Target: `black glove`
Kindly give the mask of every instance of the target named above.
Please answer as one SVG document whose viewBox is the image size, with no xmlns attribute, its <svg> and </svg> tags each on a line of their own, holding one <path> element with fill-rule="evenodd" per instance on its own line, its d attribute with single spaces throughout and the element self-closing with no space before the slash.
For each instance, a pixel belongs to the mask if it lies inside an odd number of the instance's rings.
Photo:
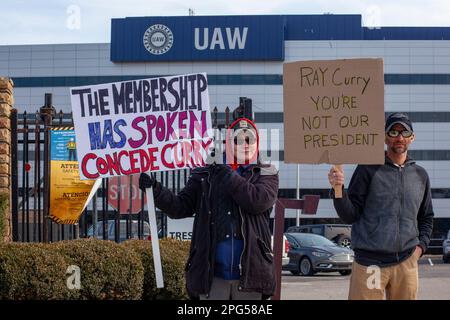
<svg viewBox="0 0 450 320">
<path fill-rule="evenodd" d="M 226 165 L 222 165 L 218 164 L 220 165 L 215 165 L 214 168 L 215 180 L 216 180 L 223 184 L 227 184 L 232 176 L 233 175 L 233 171 L 230 166 Z"/>
<path fill-rule="evenodd" d="M 141 173 L 139 179 L 139 188 L 143 191 L 145 191 L 145 189 L 156 186 L 156 180 L 153 176 L 153 174 L 149 175 L 145 173 Z"/>
</svg>

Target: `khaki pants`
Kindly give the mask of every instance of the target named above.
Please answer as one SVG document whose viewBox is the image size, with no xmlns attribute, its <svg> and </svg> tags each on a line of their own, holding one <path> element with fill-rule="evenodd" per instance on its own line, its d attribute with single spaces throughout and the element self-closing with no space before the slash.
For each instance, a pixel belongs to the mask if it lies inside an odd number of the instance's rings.
<svg viewBox="0 0 450 320">
<path fill-rule="evenodd" d="M 393 266 L 382 268 L 375 266 L 366 267 L 354 262 L 352 268 L 352 273 L 350 281 L 349 300 L 382 300 L 386 297 L 387 300 L 414 300 L 417 298 L 418 286 L 418 260 L 413 253 L 409 258 L 399 264 Z"/>
<path fill-rule="evenodd" d="M 239 280 L 225 280 L 214 276 L 210 292 L 208 296 L 204 295 L 200 295 L 200 300 L 262 300 L 262 294 L 255 292 L 243 292 L 238 290 L 239 284 Z"/>
</svg>

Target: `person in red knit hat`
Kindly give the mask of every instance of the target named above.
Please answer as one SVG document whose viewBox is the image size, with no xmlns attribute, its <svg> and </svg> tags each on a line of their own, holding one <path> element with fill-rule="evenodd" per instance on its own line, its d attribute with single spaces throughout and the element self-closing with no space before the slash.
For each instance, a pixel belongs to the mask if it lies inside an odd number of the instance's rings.
<svg viewBox="0 0 450 320">
<path fill-rule="evenodd" d="M 155 205 L 171 218 L 178 219 L 195 216 L 189 256 L 185 270 L 187 292 L 191 298 L 218 300 L 256 300 L 271 297 L 275 290 L 275 279 L 269 222 L 270 214 L 277 198 L 279 183 L 278 171 L 273 166 L 261 164 L 258 160 L 259 138 L 257 127 L 249 118 L 239 118 L 230 125 L 226 137 L 226 150 L 223 164 L 212 163 L 200 168 L 193 169 L 185 187 L 176 195 L 147 174 L 140 174 L 139 185 L 142 190 L 153 186 Z"/>
<path fill-rule="evenodd" d="M 247 166 L 251 164 L 256 164 L 258 160 L 259 142 L 259 134 L 256 126 L 250 119 L 244 118 L 239 118 L 231 124 L 227 131 L 226 144 L 226 163 L 230 165 L 232 169 L 236 170 L 241 166 Z"/>
</svg>

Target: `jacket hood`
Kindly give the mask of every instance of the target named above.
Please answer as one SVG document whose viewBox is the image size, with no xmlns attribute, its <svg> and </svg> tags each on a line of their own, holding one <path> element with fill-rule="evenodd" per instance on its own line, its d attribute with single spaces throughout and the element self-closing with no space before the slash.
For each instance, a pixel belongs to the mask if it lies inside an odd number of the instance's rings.
<svg viewBox="0 0 450 320">
<path fill-rule="evenodd" d="M 416 163 L 414 159 L 413 159 L 408 156 L 407 157 L 407 158 L 404 164 L 405 166 L 414 164 Z M 393 165 L 395 166 L 394 162 L 387 156 L 387 152 L 385 152 L 385 163 L 388 164 Z"/>
<path fill-rule="evenodd" d="M 258 159 L 259 149 L 259 133 L 257 128 L 255 124 L 250 119 L 244 118 L 239 118 L 230 125 L 227 131 L 226 138 L 226 164 L 229 164 L 235 171 L 239 167 L 240 163 L 239 165 L 234 154 L 234 143 L 232 140 L 235 130 L 242 129 L 251 130 L 256 133 L 256 142 L 257 144 L 256 151 L 245 165 L 256 164 Z"/>
</svg>

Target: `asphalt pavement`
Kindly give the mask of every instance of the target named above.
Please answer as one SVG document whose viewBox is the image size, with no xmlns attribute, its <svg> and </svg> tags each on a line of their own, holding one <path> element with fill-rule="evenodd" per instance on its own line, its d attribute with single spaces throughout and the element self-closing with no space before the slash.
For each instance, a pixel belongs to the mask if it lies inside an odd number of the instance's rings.
<svg viewBox="0 0 450 320">
<path fill-rule="evenodd" d="M 348 296 L 348 292 L 350 276 L 341 276 L 338 272 L 328 273 L 319 273 L 311 277 L 297 276 L 291 275 L 290 272 L 283 271 L 282 278 L 282 285 L 281 300 L 346 300 Z M 419 262 L 419 285 L 418 300 L 450 300 L 450 264 L 444 264 L 442 260 L 442 255 L 426 255 L 421 258 Z"/>
</svg>

